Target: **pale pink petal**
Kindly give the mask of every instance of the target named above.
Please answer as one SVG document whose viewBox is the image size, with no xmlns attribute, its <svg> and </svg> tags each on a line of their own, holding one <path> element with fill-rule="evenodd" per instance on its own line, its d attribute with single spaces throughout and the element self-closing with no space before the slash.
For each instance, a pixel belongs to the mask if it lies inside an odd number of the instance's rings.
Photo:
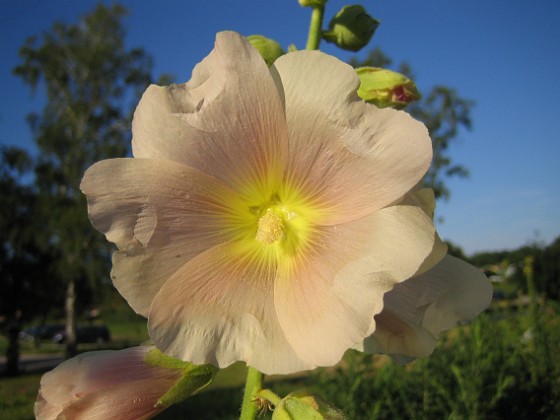
<svg viewBox="0 0 560 420">
<path fill-rule="evenodd" d="M 434 191 L 430 188 L 419 188 L 409 193 L 404 196 L 402 202 L 403 202 L 421 207 L 428 216 L 433 220 L 436 206 L 435 197 Z"/>
<path fill-rule="evenodd" d="M 63 412 L 68 419 L 83 420 L 134 420 L 149 419 L 165 409 L 164 406 L 156 406 L 156 404 L 163 394 L 169 390 L 178 379 L 176 376 L 173 381 L 161 381 L 156 380 L 130 381 L 123 386 L 102 391 L 86 395 L 67 407 Z"/>
<path fill-rule="evenodd" d="M 238 199 L 232 191 L 215 179 L 199 171 L 174 162 L 145 159 L 114 159 L 100 162 L 92 166 L 86 173 L 81 185 L 82 191 L 87 195 L 89 216 L 94 226 L 106 236 L 108 240 L 115 243 L 119 250 L 114 254 L 112 276 L 113 282 L 135 311 L 146 317 L 153 297 L 172 274 L 197 254 L 231 237 L 231 229 L 237 221 L 226 218 L 234 213 L 230 207 Z"/>
<path fill-rule="evenodd" d="M 57 418 L 61 412 L 61 407 L 52 404 L 47 401 L 43 396 L 41 390 L 38 393 L 37 399 L 34 404 L 34 414 L 37 420 L 53 420 Z M 60 420 L 60 416 L 58 419 Z"/>
<path fill-rule="evenodd" d="M 398 205 L 386 208 L 356 221 L 340 225 L 321 228 L 316 234 L 310 247 L 302 251 L 290 264 L 281 264 L 274 292 L 274 302 L 280 323 L 289 342 L 301 358 L 316 365 L 331 365 L 339 361 L 345 350 L 356 345 L 374 330 L 373 316 L 383 309 L 383 295 L 396 284 L 407 279 L 427 264 L 433 264 L 444 256 L 445 248 L 438 239 L 430 219 L 420 207 L 407 205 Z"/>
<path fill-rule="evenodd" d="M 406 323 L 411 320 L 392 314 L 402 306 L 391 290 L 400 290 L 402 282 L 416 281 L 444 257 L 445 249 L 433 227 L 433 196 L 423 191 L 410 194 L 427 170 L 431 157 L 431 143 L 426 128 L 407 114 L 366 104 L 357 97 L 358 78 L 351 67 L 320 52 L 308 51 L 286 54 L 269 70 L 257 52 L 237 33 L 218 33 L 214 50 L 196 67 L 189 83 L 168 88 L 150 87 L 139 104 L 133 122 L 133 159 L 105 161 L 90 168 L 82 183 L 93 224 L 117 245 L 112 276 L 115 285 L 136 311 L 148 318 L 150 336 L 161 350 L 180 359 L 224 367 L 241 360 L 265 373 L 287 373 L 336 363 L 348 347 L 373 346 L 374 339 L 363 341 L 378 330 L 383 332 L 389 316 Z M 85 411 L 100 418 L 131 415 L 141 418 L 150 414 L 148 408 L 109 412 L 117 398 L 126 398 L 124 387 L 116 387 L 111 395 L 93 388 L 76 394 L 76 401 L 64 409 L 73 417 Z M 422 314 L 430 326 L 422 326 L 430 335 L 445 323 L 428 307 Z M 45 391 L 37 405 L 49 411 L 56 398 Z M 136 379 L 138 389 L 152 398 L 144 377 Z M 109 388 L 118 379 L 107 372 L 100 376 Z M 429 336 L 422 335 L 423 345 L 428 346 Z M 66 395 L 68 390 L 60 387 L 58 393 Z"/>
<path fill-rule="evenodd" d="M 311 368 L 311 364 L 303 362 L 288 344 L 278 323 L 274 309 L 273 284 L 276 272 L 276 263 L 272 257 L 268 259 L 239 248 L 239 244 L 224 244 L 202 253 L 180 269 L 162 288 L 153 302 L 149 317 L 149 333 L 155 344 L 164 352 L 174 357 L 198 364 L 210 363 L 223 368 L 241 359 L 265 374 L 288 373 Z"/>
<path fill-rule="evenodd" d="M 428 272 L 399 284 L 384 296 L 384 310 L 376 316 L 377 326 L 373 335 L 365 340 L 365 351 L 378 352 L 415 357 L 427 356 L 433 351 L 439 333 L 456 325 L 458 321 L 471 320 L 489 305 L 492 294 L 492 289 L 488 280 L 481 271 L 469 264 L 451 256 L 446 256 L 443 260 Z"/>
<path fill-rule="evenodd" d="M 90 419 L 94 420 L 111 419 L 138 419 L 153 415 L 163 409 L 153 407 L 157 402 L 175 383 L 181 376 L 181 370 L 156 367 L 148 365 L 144 360 L 148 352 L 155 348 L 151 346 L 141 346 L 119 351 L 105 351 L 85 353 L 67 361 L 43 376 L 37 402 L 35 406 L 35 415 L 40 420 L 55 419 L 57 415 L 70 419 Z"/>
<path fill-rule="evenodd" d="M 274 64 L 284 88 L 290 144 L 290 158 L 287 184 L 331 210 L 322 222 L 326 224 L 342 223 L 370 213 L 395 201 L 416 185 L 428 169 L 432 154 L 431 142 L 426 128 L 406 113 L 389 109 L 379 109 L 360 100 L 356 94 L 359 80 L 352 68 L 335 58 L 316 51 L 303 51 L 288 54 L 279 58 Z"/>
<path fill-rule="evenodd" d="M 263 191 L 278 181 L 285 166 L 287 155 L 287 134 L 282 97 L 264 61 L 259 54 L 241 35 L 231 32 L 217 33 L 214 51 L 195 67 L 191 80 L 186 84 L 167 87 L 150 86 L 142 98 L 133 118 L 133 153 L 135 157 L 170 160 L 186 164 L 212 175 L 228 185 L 238 188 L 253 183 L 252 188 L 259 188 Z"/>
</svg>

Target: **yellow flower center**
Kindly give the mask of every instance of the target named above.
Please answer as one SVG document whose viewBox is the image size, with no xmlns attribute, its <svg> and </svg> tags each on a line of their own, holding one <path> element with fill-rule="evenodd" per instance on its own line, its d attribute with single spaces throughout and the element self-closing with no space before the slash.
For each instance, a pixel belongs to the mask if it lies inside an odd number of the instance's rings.
<svg viewBox="0 0 560 420">
<path fill-rule="evenodd" d="M 266 204 L 253 207 L 251 211 L 254 215 L 252 226 L 253 237 L 245 243 L 253 247 L 253 250 L 261 255 L 276 258 L 290 258 L 304 250 L 309 243 L 312 230 L 313 213 L 311 209 L 303 203 L 278 194 L 273 194 L 270 199 L 265 201 Z"/>
<path fill-rule="evenodd" d="M 239 253 L 268 263 L 273 261 L 284 264 L 291 264 L 302 259 L 308 252 L 313 244 L 317 227 L 317 222 L 322 218 L 323 212 L 316 204 L 306 198 L 299 188 L 292 187 L 286 182 L 274 182 L 266 181 L 261 183 L 252 183 L 240 190 L 238 195 L 230 195 L 224 196 L 224 208 L 230 208 L 228 212 L 223 214 L 221 230 L 225 238 L 229 237 L 233 242 L 235 248 Z"/>
<path fill-rule="evenodd" d="M 268 208 L 264 215 L 259 218 L 256 235 L 256 239 L 259 241 L 269 245 L 279 240 L 284 236 L 285 230 L 285 223 L 283 215 L 278 210 Z"/>
</svg>

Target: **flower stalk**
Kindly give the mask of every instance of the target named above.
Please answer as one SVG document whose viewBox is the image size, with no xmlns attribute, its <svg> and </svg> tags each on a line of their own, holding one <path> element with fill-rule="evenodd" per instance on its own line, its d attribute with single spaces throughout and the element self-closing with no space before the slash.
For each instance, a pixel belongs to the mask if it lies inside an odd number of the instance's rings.
<svg viewBox="0 0 560 420">
<path fill-rule="evenodd" d="M 257 398 L 257 393 L 261 390 L 263 383 L 263 374 L 255 368 L 248 366 L 248 369 L 245 387 L 244 395 L 241 408 L 240 420 L 255 420 L 258 411 Z"/>
<path fill-rule="evenodd" d="M 306 48 L 308 50 L 318 50 L 321 41 L 322 35 L 322 25 L 324 13 L 324 5 L 313 7 L 308 37 Z"/>
<path fill-rule="evenodd" d="M 281 401 L 281 398 L 276 394 L 269 389 L 262 389 L 257 393 L 258 397 L 272 405 L 275 406 L 279 405 Z"/>
</svg>

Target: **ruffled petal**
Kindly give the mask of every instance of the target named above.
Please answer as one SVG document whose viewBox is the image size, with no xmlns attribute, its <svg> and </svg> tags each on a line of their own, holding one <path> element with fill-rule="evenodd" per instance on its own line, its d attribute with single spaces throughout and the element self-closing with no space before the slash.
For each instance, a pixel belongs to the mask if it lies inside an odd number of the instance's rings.
<svg viewBox="0 0 560 420">
<path fill-rule="evenodd" d="M 287 160 L 287 135 L 282 96 L 264 61 L 259 54 L 241 35 L 231 32 L 217 33 L 214 51 L 195 67 L 191 80 L 185 84 L 165 87 L 150 86 L 143 96 L 134 115 L 133 124 L 133 153 L 135 157 L 170 160 L 183 163 L 210 174 L 232 187 L 266 190 L 275 183 L 279 182 Z"/>
<path fill-rule="evenodd" d="M 231 237 L 231 227 L 236 223 L 232 218 L 235 212 L 231 207 L 238 199 L 234 193 L 219 181 L 199 171 L 174 162 L 145 159 L 114 159 L 97 163 L 87 171 L 81 185 L 82 191 L 87 195 L 89 216 L 94 227 L 106 235 L 108 240 L 115 243 L 119 249 L 113 256 L 112 280 L 117 288 L 137 313 L 147 316 L 152 299 L 168 278 L 195 255 Z"/>
<path fill-rule="evenodd" d="M 288 54 L 279 58 L 274 65 L 284 88 L 290 144 L 290 158 L 287 184 L 331 210 L 325 216 L 322 224 L 334 224 L 356 219 L 388 205 L 402 196 L 418 183 L 429 167 L 432 154 L 431 142 L 426 127 L 405 113 L 389 109 L 379 109 L 360 100 L 357 95 L 359 80 L 352 68 L 333 57 L 314 51 L 303 51 Z"/>
<path fill-rule="evenodd" d="M 423 357 L 429 355 L 435 347 L 438 335 L 443 331 L 455 326 L 458 321 L 471 320 L 486 308 L 491 301 L 492 289 L 486 276 L 475 267 L 452 256 L 447 256 L 430 271 L 399 284 L 384 296 L 384 310 L 375 317 L 377 325 L 375 332 L 365 340 L 365 350 L 369 352 L 395 354 L 413 357 Z"/>
<path fill-rule="evenodd" d="M 309 250 L 288 263 L 280 265 L 274 292 L 274 302 L 280 323 L 289 342 L 301 358 L 315 365 L 332 365 L 339 361 L 346 349 L 355 346 L 375 329 L 374 315 L 382 311 L 384 294 L 396 284 L 405 280 L 422 268 L 429 260 L 431 265 L 444 256 L 445 248 L 438 239 L 432 221 L 419 206 L 398 205 L 389 207 L 358 220 L 340 225 L 322 228 L 315 236 Z"/>
<path fill-rule="evenodd" d="M 287 342 L 276 318 L 273 295 L 276 264 L 275 259 L 245 251 L 237 243 L 221 245 L 202 253 L 180 269 L 162 288 L 154 300 L 149 315 L 148 324 L 150 335 L 157 347 L 171 356 L 197 364 L 213 364 L 222 368 L 240 360 L 266 374 L 279 374 L 295 372 L 313 367 L 299 358 Z"/>
</svg>

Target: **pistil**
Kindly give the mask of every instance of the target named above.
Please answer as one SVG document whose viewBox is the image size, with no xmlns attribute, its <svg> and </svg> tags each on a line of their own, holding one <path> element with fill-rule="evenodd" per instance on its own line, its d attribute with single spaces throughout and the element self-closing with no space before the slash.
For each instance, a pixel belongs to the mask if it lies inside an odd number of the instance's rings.
<svg viewBox="0 0 560 420">
<path fill-rule="evenodd" d="M 259 219 L 256 236 L 257 240 L 265 244 L 269 245 L 279 240 L 283 237 L 285 229 L 285 223 L 283 215 L 278 211 L 269 208 Z"/>
</svg>

